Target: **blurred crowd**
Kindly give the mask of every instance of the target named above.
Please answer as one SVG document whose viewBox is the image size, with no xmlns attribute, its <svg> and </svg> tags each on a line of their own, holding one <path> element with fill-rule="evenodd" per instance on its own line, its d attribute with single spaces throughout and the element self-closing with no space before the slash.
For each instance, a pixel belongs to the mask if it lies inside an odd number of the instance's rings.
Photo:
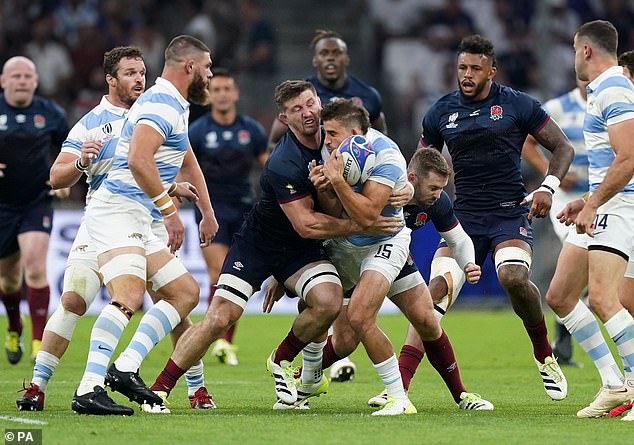
<svg viewBox="0 0 634 445">
<path fill-rule="evenodd" d="M 342 14 L 332 14 L 332 22 L 320 26 L 340 31 L 348 41 L 354 62 L 354 75 L 375 85 L 383 96 L 388 125 L 392 136 L 411 142 L 419 130 L 421 118 L 428 106 L 445 93 L 455 89 L 454 52 L 460 39 L 466 35 L 480 33 L 491 39 L 496 46 L 499 69 L 496 79 L 545 101 L 574 87 L 572 37 L 576 28 L 585 21 L 600 18 L 610 20 L 620 32 L 620 52 L 634 48 L 634 2 L 629 0 L 541 0 L 529 1 L 495 0 L 350 0 L 346 2 L 326 0 L 314 5 L 308 1 L 260 0 L 32 0 L 3 0 L 0 4 L 0 64 L 15 54 L 25 54 L 34 61 L 40 73 L 39 93 L 55 100 L 65 109 L 71 125 L 95 104 L 103 93 L 103 73 L 101 64 L 104 51 L 118 45 L 136 44 L 144 50 L 149 84 L 160 74 L 165 46 L 171 37 L 183 33 L 195 35 L 213 49 L 214 65 L 226 67 L 248 78 L 252 88 L 244 85 L 241 103 L 249 104 L 250 94 L 264 96 L 251 100 L 259 106 L 264 99 L 272 107 L 259 117 L 267 129 L 274 113 L 270 92 L 278 81 L 286 78 L 293 62 L 279 47 L 287 48 L 290 42 L 280 42 L 280 35 L 306 35 L 306 41 L 298 42 L 305 49 L 307 62 L 311 57 L 307 46 L 314 29 L 304 29 L 305 7 L 340 9 Z M 367 29 L 367 33 L 351 33 L 349 29 Z"/>
</svg>

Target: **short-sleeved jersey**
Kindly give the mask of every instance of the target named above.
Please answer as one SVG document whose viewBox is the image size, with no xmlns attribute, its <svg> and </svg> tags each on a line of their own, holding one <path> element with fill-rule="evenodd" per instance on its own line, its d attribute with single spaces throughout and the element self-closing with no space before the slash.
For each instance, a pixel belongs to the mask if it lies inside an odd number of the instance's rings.
<svg viewBox="0 0 634 445">
<path fill-rule="evenodd" d="M 231 203 L 250 203 L 253 199 L 250 179 L 250 175 L 258 157 L 267 151 L 267 138 L 263 128 L 256 120 L 238 113 L 234 122 L 228 125 L 221 125 L 214 120 L 209 112 L 190 125 L 189 130 L 189 137 L 192 148 L 203 172 L 212 202 L 220 200 Z"/>
<path fill-rule="evenodd" d="M 456 192 L 455 209 L 474 211 L 516 207 L 526 194 L 520 168 L 521 150 L 527 134 L 536 134 L 547 122 L 550 116 L 541 108 L 540 103 L 526 94 L 493 82 L 490 93 L 484 100 L 473 101 L 456 91 L 441 98 L 431 107 L 423 119 L 421 141 L 424 146 L 433 146 L 440 150 L 446 144 L 452 159 Z"/>
<path fill-rule="evenodd" d="M 279 141 L 268 160 L 260 179 L 262 193 L 260 198 L 247 218 L 242 228 L 242 235 L 247 236 L 254 236 L 258 244 L 268 248 L 279 248 L 283 247 L 291 249 L 312 248 L 321 242 L 315 240 L 302 238 L 295 230 L 280 205 L 312 195 L 317 207 L 317 193 L 308 176 L 310 162 L 315 160 L 318 164 L 321 160 L 321 151 L 311 149 L 301 144 L 289 129 Z"/>
<path fill-rule="evenodd" d="M 153 219 L 161 219 L 160 213 L 151 200 L 138 185 L 129 168 L 128 162 L 129 144 L 135 127 L 140 124 L 148 125 L 153 128 L 164 137 L 164 141 L 153 156 L 163 185 L 166 190 L 174 180 L 181 166 L 189 145 L 188 138 L 188 113 L 189 103 L 168 80 L 158 77 L 155 85 L 142 94 L 131 108 L 123 125 L 122 132 L 116 148 L 113 165 L 99 189 L 93 194 L 93 198 L 108 201 L 110 194 L 119 195 L 138 203 L 150 212 Z"/>
<path fill-rule="evenodd" d="M 0 94 L 0 164 L 7 164 L 2 171 L 3 175 L 0 179 L 0 206 L 17 207 L 25 206 L 46 196 L 51 190 L 47 183 L 52 160 L 56 157 L 69 130 L 64 111 L 52 101 L 34 95 L 31 105 L 23 108 L 15 108 L 6 103 L 4 94 Z"/>
<path fill-rule="evenodd" d="M 406 172 L 407 168 L 406 162 L 397 144 L 392 140 L 378 131 L 370 128 L 365 136 L 370 143 L 376 154 L 376 159 L 375 164 L 370 175 L 366 181 L 373 181 L 387 186 L 393 190 L 397 190 L 403 187 L 407 181 L 407 176 Z M 375 244 L 393 237 L 394 235 L 384 235 L 386 236 L 374 235 L 356 234 L 345 237 L 349 242 L 357 246 L 365 246 Z M 401 208 L 397 209 L 387 204 L 381 211 L 381 216 L 403 218 L 403 212 Z M 361 193 L 363 188 L 363 183 L 352 187 L 356 192 Z"/>
<path fill-rule="evenodd" d="M 116 147 L 124 124 L 128 109 L 112 105 L 104 95 L 98 105 L 81 118 L 72 128 L 62 146 L 62 152 L 68 153 L 81 157 L 81 148 L 84 142 L 100 140 L 102 144 L 99 153 L 89 166 L 86 175 L 86 182 L 89 187 L 86 200 L 88 201 L 92 195 L 100 186 L 112 166 Z"/>
<path fill-rule="evenodd" d="M 569 172 L 574 174 L 577 179 L 570 191 L 582 193 L 588 190 L 588 157 L 583 134 L 583 126 L 586 110 L 586 101 L 582 96 L 578 88 L 577 88 L 556 98 L 547 101 L 544 105 L 544 109 L 559 126 L 570 141 L 574 149 L 575 153 Z"/>
<path fill-rule="evenodd" d="M 315 75 L 305 79 L 314 86 L 323 106 L 333 99 L 338 98 L 353 99 L 357 104 L 362 106 L 368 111 L 371 122 L 379 117 L 382 110 L 382 98 L 376 89 L 352 76 L 347 76 L 344 85 L 340 88 L 335 90 L 329 88 L 320 82 L 317 76 Z"/>
<path fill-rule="evenodd" d="M 589 186 L 590 191 L 596 190 L 605 177 L 606 173 L 615 157 L 615 153 L 610 143 L 608 131 L 609 126 L 634 118 L 634 87 L 628 78 L 624 76 L 622 67 L 616 65 L 606 70 L 587 86 L 588 96 L 587 111 L 584 124 L 584 136 L 588 152 L 589 168 Z M 634 178 L 630 178 L 629 182 L 620 193 L 627 194 L 634 194 Z"/>
<path fill-rule="evenodd" d="M 446 232 L 454 228 L 458 225 L 458 220 L 456 216 L 450 199 L 446 192 L 442 191 L 440 197 L 433 205 L 428 208 L 424 208 L 415 204 L 406 205 L 403 209 L 406 226 L 413 231 L 421 228 L 431 220 L 438 232 Z"/>
</svg>

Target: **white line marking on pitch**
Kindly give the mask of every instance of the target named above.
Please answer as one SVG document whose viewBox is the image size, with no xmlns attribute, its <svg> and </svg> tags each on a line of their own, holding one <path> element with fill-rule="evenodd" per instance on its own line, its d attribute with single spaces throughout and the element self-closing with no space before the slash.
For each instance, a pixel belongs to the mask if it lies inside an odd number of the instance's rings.
<svg viewBox="0 0 634 445">
<path fill-rule="evenodd" d="M 9 416 L 0 416 L 0 420 L 5 420 L 13 422 L 28 424 L 41 425 L 46 425 L 49 423 L 42 421 L 22 418 Z"/>
</svg>

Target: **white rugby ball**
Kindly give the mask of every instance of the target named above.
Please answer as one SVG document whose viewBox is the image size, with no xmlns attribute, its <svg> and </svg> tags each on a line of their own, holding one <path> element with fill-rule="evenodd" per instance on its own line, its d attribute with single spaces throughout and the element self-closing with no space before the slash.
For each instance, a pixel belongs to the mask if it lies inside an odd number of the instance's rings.
<svg viewBox="0 0 634 445">
<path fill-rule="evenodd" d="M 364 137 L 360 135 L 354 135 L 345 139 L 340 145 L 338 149 L 343 159 L 343 176 L 347 183 L 352 186 L 364 183 L 371 174 L 376 162 L 376 153 L 373 148 L 371 143 Z"/>
</svg>

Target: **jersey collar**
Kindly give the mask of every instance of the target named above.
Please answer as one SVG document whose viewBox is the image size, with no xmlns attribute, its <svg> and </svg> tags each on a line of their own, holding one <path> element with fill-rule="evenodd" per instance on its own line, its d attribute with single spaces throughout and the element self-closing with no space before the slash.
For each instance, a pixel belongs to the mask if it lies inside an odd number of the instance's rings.
<svg viewBox="0 0 634 445">
<path fill-rule="evenodd" d="M 188 109 L 190 105 L 188 101 L 183 97 L 174 85 L 170 81 L 166 79 L 161 77 L 157 77 L 156 81 L 156 85 L 158 85 L 168 90 L 177 99 L 184 109 Z"/>
<path fill-rule="evenodd" d="M 123 116 L 127 113 L 128 109 L 120 107 L 114 105 L 110 102 L 109 101 L 105 95 L 101 99 L 100 103 L 100 107 L 114 114 L 119 116 Z"/>
<path fill-rule="evenodd" d="M 602 82 L 609 77 L 619 74 L 623 75 L 623 68 L 617 65 L 611 67 L 604 71 L 596 78 L 588 84 L 587 88 L 589 92 L 595 91 Z"/>
</svg>

